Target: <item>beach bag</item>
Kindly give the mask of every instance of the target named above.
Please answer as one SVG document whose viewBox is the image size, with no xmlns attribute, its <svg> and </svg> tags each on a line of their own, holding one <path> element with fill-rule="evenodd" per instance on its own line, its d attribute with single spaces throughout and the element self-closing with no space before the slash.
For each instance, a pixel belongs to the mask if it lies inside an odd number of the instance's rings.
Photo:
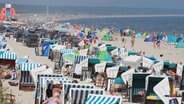
<svg viewBox="0 0 184 104">
<path fill-rule="evenodd" d="M 175 98 L 169 100 L 169 104 L 179 104 L 178 100 Z"/>
</svg>

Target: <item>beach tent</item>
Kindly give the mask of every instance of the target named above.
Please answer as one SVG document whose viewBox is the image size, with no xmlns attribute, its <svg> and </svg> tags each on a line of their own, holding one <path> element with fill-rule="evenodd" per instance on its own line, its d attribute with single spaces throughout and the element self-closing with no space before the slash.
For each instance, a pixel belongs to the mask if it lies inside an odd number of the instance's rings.
<svg viewBox="0 0 184 104">
<path fill-rule="evenodd" d="M 107 51 L 101 51 L 98 56 L 98 57 L 100 60 L 101 61 L 112 62 L 112 58 L 111 57 Z"/>
<path fill-rule="evenodd" d="M 153 40 L 153 38 L 150 34 L 148 37 L 147 35 L 144 41 L 145 42 L 152 42 Z"/>
<path fill-rule="evenodd" d="M 170 35 L 167 36 L 167 40 L 169 43 L 173 43 L 177 42 L 177 39 L 181 37 L 178 36 Z"/>
<path fill-rule="evenodd" d="M 139 39 L 143 38 L 143 37 L 142 33 L 137 33 L 135 37 Z"/>
<path fill-rule="evenodd" d="M 177 43 L 175 47 L 176 48 L 184 48 L 184 41 L 181 41 Z"/>
<path fill-rule="evenodd" d="M 31 75 L 30 71 L 35 69 L 41 66 L 41 64 L 35 63 L 22 63 L 21 65 L 20 63 L 21 76 L 20 77 L 19 86 L 19 90 L 24 90 L 33 91 L 35 87 L 34 82 Z"/>
</svg>

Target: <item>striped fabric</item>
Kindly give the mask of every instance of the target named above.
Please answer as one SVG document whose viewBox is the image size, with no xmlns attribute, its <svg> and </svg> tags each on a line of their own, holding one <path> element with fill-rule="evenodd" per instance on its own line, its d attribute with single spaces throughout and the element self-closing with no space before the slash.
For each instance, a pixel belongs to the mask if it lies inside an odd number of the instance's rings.
<svg viewBox="0 0 184 104">
<path fill-rule="evenodd" d="M 16 53 L 12 53 L 2 52 L 0 55 L 0 59 L 5 59 L 16 60 L 17 56 L 17 54 Z"/>
<path fill-rule="evenodd" d="M 73 52 L 73 49 L 68 49 L 62 48 L 61 51 L 62 54 L 71 53 Z"/>
<path fill-rule="evenodd" d="M 87 56 L 79 55 L 75 55 L 74 60 L 74 64 L 79 64 L 79 63 L 87 58 L 91 58 L 95 56 Z"/>
<path fill-rule="evenodd" d="M 77 88 L 71 88 L 70 91 L 70 98 L 69 98 L 71 102 L 71 104 L 85 104 L 83 103 L 87 100 L 88 94 L 93 94 L 104 95 L 105 92 L 104 89 L 91 89 Z"/>
<path fill-rule="evenodd" d="M 87 100 L 84 104 L 121 104 L 122 102 L 122 98 L 117 96 L 111 96 L 103 95 L 99 95 L 89 94 Z"/>
<path fill-rule="evenodd" d="M 69 94 L 70 88 L 88 88 L 93 89 L 95 86 L 91 84 L 85 84 L 71 83 L 64 83 L 63 88 L 64 97 L 63 95 L 63 101 L 66 101 L 64 100 L 69 98 Z"/>
<path fill-rule="evenodd" d="M 20 63 L 21 76 L 20 83 L 23 84 L 34 84 L 34 82 L 31 75 L 30 71 L 40 66 L 41 66 L 41 64 L 37 64 L 27 63 L 22 63 L 21 65 Z"/>
<path fill-rule="evenodd" d="M 31 70 L 36 68 L 40 66 L 41 66 L 41 64 L 35 63 L 23 63 L 21 64 L 20 65 L 20 70 L 23 71 L 31 71 Z"/>
</svg>

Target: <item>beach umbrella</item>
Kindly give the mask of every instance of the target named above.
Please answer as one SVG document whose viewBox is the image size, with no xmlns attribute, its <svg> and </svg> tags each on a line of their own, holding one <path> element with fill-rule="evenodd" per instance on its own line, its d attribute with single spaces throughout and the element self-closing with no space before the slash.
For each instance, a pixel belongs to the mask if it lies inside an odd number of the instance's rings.
<svg viewBox="0 0 184 104">
<path fill-rule="evenodd" d="M 150 34 L 147 32 L 145 32 L 143 35 L 144 39 L 145 38 Z"/>
<path fill-rule="evenodd" d="M 107 51 L 101 51 L 98 56 L 98 59 L 99 57 L 100 61 L 103 61 L 112 62 L 112 58 L 111 57 L 108 53 Z"/>
</svg>

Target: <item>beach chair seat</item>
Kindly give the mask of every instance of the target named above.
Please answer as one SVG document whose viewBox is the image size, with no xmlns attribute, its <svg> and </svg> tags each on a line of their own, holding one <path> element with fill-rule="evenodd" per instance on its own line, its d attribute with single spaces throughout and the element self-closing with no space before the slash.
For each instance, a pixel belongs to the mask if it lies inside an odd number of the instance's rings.
<svg viewBox="0 0 184 104">
<path fill-rule="evenodd" d="M 69 98 L 70 104 L 84 104 L 85 100 L 86 101 L 89 94 L 104 95 L 105 93 L 104 89 L 92 89 L 78 88 L 71 88 L 70 91 L 70 97 Z"/>
<path fill-rule="evenodd" d="M 86 102 L 84 103 L 87 104 L 122 104 L 122 98 L 119 96 L 104 95 L 101 95 L 89 94 Z"/>
</svg>

